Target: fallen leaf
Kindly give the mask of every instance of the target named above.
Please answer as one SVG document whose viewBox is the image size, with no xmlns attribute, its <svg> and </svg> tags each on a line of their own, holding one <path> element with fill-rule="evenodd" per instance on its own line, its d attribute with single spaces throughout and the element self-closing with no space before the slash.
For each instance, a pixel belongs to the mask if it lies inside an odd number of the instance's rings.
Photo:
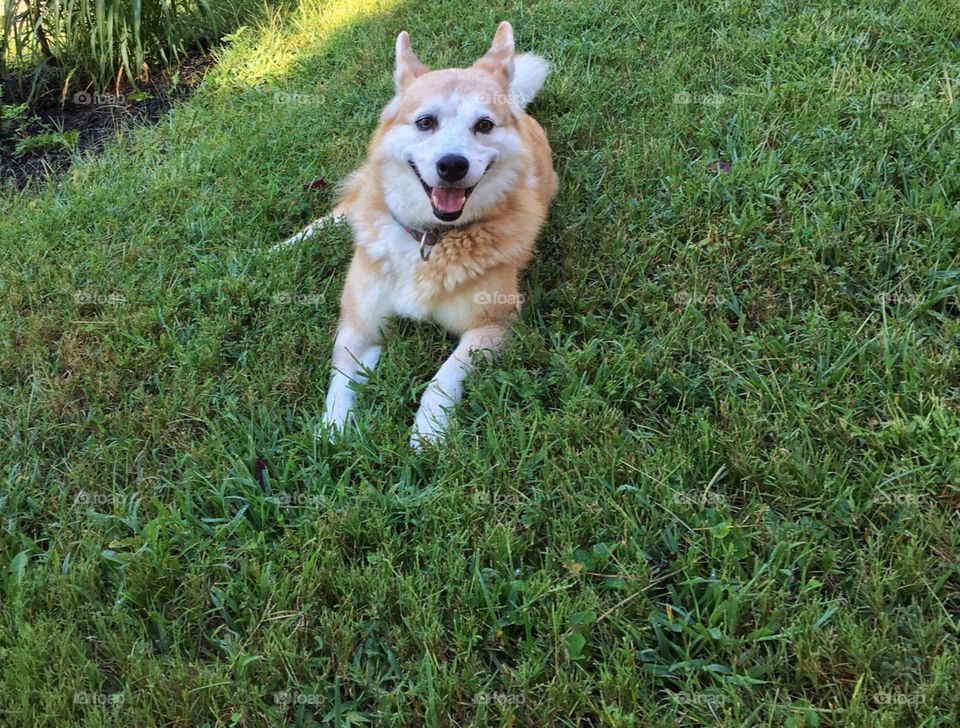
<svg viewBox="0 0 960 728">
<path fill-rule="evenodd" d="M 268 464 L 266 460 L 262 458 L 258 458 L 255 463 L 253 473 L 255 479 L 262 488 L 266 488 L 265 473 L 268 469 Z"/>
</svg>

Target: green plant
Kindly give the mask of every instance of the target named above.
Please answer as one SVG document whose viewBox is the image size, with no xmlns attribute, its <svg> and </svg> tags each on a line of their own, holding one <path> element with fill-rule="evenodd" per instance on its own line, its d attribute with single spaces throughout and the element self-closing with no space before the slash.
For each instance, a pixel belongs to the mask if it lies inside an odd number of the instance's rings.
<svg viewBox="0 0 960 728">
<path fill-rule="evenodd" d="M 29 104 L 25 103 L 18 104 L 0 104 L 0 137 L 9 136 L 13 136 L 22 132 L 30 122 L 31 118 L 29 111 Z M 0 100 L 3 96 L 3 87 L 0 85 Z"/>
<path fill-rule="evenodd" d="M 79 140 L 79 133 L 76 129 L 63 132 L 46 132 L 26 137 L 19 142 L 16 147 L 16 154 L 31 153 L 60 148 L 71 150 L 75 149 Z"/>
<path fill-rule="evenodd" d="M 21 72 L 32 71 L 31 93 L 57 83 L 64 98 L 73 90 L 86 89 L 102 92 L 125 83 L 134 84 L 145 81 L 157 67 L 170 65 L 192 47 L 217 38 L 222 30 L 230 27 L 254 7 L 252 0 L 60 0 L 1 0 L 3 11 L 0 41 L 0 76 L 11 66 Z"/>
</svg>

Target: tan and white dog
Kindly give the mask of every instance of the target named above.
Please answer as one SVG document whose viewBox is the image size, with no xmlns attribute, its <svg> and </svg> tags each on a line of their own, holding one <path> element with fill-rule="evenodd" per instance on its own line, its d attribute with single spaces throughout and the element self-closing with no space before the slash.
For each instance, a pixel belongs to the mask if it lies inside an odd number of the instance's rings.
<svg viewBox="0 0 960 728">
<path fill-rule="evenodd" d="M 502 346 L 523 301 L 518 289 L 519 275 L 532 258 L 535 243 L 558 187 L 550 147 L 542 127 L 524 110 L 542 86 L 549 69 L 547 62 L 532 54 L 515 56 L 512 26 L 500 23 L 489 51 L 470 68 L 429 71 L 413 53 L 407 32 L 400 33 L 396 41 L 395 96 L 383 111 L 364 165 L 347 179 L 340 202 L 329 217 L 346 219 L 352 229 L 356 247 L 342 294 L 340 321 L 332 356 L 333 369 L 323 421 L 328 435 L 341 431 L 351 419 L 357 384 L 366 382 L 379 357 L 386 321 L 394 315 L 435 322 L 461 337 L 456 348 L 429 383 L 416 416 L 410 443 L 415 448 L 441 437 L 453 406 L 459 401 L 474 351 L 492 358 Z M 281 245 L 296 242 L 313 233 L 327 218 L 323 218 Z"/>
</svg>

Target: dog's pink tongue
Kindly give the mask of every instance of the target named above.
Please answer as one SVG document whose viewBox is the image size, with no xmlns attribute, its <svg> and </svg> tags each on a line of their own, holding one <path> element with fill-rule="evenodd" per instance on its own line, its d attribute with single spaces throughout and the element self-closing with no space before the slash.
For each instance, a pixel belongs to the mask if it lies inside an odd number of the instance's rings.
<svg viewBox="0 0 960 728">
<path fill-rule="evenodd" d="M 464 188 L 450 188 L 437 186 L 433 188 L 431 195 L 432 202 L 440 211 L 449 213 L 458 212 L 464 207 L 466 196 Z"/>
</svg>

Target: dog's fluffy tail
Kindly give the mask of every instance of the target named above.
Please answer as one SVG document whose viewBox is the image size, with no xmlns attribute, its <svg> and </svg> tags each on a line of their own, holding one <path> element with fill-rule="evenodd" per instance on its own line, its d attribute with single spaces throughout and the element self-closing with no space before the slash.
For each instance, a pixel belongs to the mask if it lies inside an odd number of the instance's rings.
<svg viewBox="0 0 960 728">
<path fill-rule="evenodd" d="M 275 253 L 291 246 L 297 244 L 310 237 L 321 228 L 330 223 L 340 223 L 344 221 L 344 214 L 338 207 L 330 213 L 314 221 L 301 231 L 285 240 L 272 246 L 269 250 L 270 253 Z"/>
<path fill-rule="evenodd" d="M 514 60 L 513 77 L 510 84 L 510 91 L 520 108 L 526 108 L 543 86 L 550 69 L 549 64 L 545 59 L 537 55 L 528 53 L 517 56 Z"/>
</svg>

